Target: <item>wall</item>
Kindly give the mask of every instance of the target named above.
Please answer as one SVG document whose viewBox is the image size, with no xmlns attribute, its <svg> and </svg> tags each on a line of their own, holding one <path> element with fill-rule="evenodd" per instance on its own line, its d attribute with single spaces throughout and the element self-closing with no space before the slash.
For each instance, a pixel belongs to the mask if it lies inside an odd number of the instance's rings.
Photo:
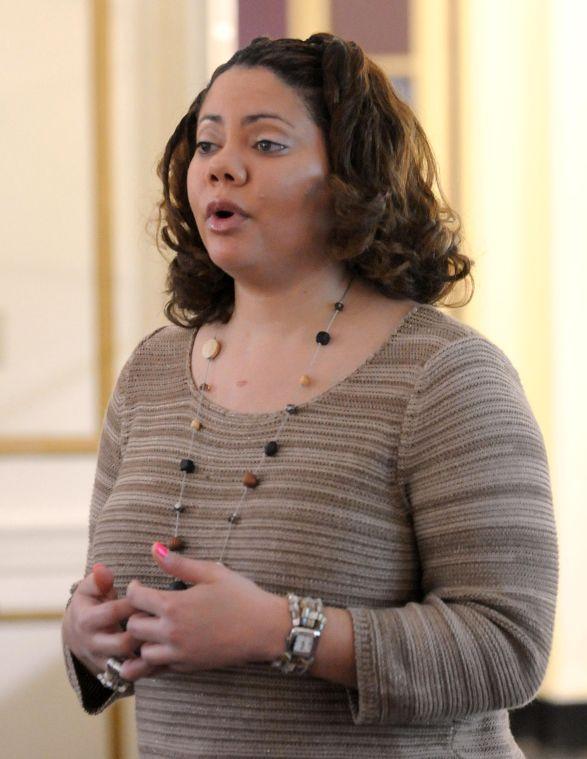
<svg viewBox="0 0 587 759">
<path fill-rule="evenodd" d="M 559 595 L 553 652 L 540 696 L 556 702 L 587 701 L 587 613 L 581 601 L 587 573 L 587 562 L 582 544 L 587 525 L 583 494 L 587 488 L 587 474 L 582 462 L 585 450 L 583 431 L 587 418 L 587 407 L 580 377 L 586 363 L 583 333 L 587 326 L 582 289 L 585 281 L 587 250 L 583 228 L 586 208 L 583 180 L 587 167 L 583 135 L 587 133 L 587 93 L 577 73 L 587 70 L 587 53 L 581 31 L 587 19 L 586 4 L 569 0 L 519 0 L 515 3 L 463 0 L 459 4 L 460 88 L 458 92 L 460 144 L 460 206 L 468 235 L 468 245 L 477 263 L 477 290 L 465 318 L 503 348 L 519 371 L 530 402 L 545 437 L 550 464 L 559 537 L 560 564 Z"/>
</svg>

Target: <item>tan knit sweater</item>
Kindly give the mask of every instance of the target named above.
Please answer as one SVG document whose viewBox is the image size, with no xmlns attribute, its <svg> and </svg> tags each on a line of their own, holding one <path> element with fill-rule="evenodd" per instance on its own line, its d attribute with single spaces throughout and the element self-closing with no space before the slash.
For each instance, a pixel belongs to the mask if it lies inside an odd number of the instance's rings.
<svg viewBox="0 0 587 759">
<path fill-rule="evenodd" d="M 510 733 L 508 710 L 528 703 L 536 694 L 545 672 L 551 644 L 558 576 L 557 543 L 544 442 L 514 368 L 502 351 L 480 333 L 429 305 L 418 305 L 366 362 L 335 386 L 302 406 L 282 430 L 279 453 L 264 465 L 261 484 L 249 494 L 228 545 L 224 563 L 274 593 L 294 592 L 322 597 L 324 604 L 351 610 L 359 687 L 354 690 L 309 676 L 285 676 L 266 664 L 144 679 L 135 686 L 138 735 L 141 757 L 389 757 L 418 759 L 523 757 Z M 151 542 L 169 535 L 180 481 L 179 460 L 187 456 L 197 392 L 190 372 L 190 353 L 196 331 L 170 326 L 152 333 L 138 345 L 120 374 L 104 422 L 91 507 L 88 565 L 101 560 L 115 571 L 119 594 L 133 578 L 162 589 L 168 581 L 150 559 Z M 241 493 L 241 473 L 255 465 L 266 442 L 274 437 L 282 413 L 245 414 L 224 409 L 205 398 L 194 457 L 200 469 L 187 482 L 182 528 L 189 542 L 186 555 L 217 561 L 226 535 L 226 519 Z M 98 712 L 109 702 L 109 693 L 66 651 L 70 679 L 87 711 Z"/>
</svg>

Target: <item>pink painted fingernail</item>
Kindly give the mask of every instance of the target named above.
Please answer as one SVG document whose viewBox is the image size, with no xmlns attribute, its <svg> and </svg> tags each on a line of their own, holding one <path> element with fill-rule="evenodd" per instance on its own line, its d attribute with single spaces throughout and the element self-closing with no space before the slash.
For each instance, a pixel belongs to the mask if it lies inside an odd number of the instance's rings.
<svg viewBox="0 0 587 759">
<path fill-rule="evenodd" d="M 169 551 L 167 547 L 161 543 L 156 541 L 155 546 L 155 552 L 160 556 L 164 558 L 168 555 Z"/>
</svg>

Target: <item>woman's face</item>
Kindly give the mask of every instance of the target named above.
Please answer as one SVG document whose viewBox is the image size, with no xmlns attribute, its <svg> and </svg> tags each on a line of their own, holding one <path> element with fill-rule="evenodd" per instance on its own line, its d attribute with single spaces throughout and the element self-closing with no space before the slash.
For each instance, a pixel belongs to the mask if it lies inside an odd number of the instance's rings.
<svg viewBox="0 0 587 759">
<path fill-rule="evenodd" d="M 197 126 L 196 151 L 190 164 L 187 177 L 188 198 L 203 242 L 213 262 L 233 277 L 282 278 L 303 267 L 313 267 L 322 260 L 331 220 L 330 194 L 326 184 L 329 171 L 327 150 L 321 130 L 310 117 L 300 96 L 267 68 L 233 67 L 219 76 L 212 86 L 201 107 Z M 208 205 L 214 201 L 236 204 L 243 212 L 224 219 L 215 214 L 209 215 Z"/>
</svg>

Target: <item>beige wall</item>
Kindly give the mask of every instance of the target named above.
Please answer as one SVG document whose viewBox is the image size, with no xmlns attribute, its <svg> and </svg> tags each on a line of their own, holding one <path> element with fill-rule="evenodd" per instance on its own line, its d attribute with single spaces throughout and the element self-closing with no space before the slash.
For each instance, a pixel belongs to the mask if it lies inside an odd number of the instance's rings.
<svg viewBox="0 0 587 759">
<path fill-rule="evenodd" d="M 587 426 L 587 406 L 584 377 L 587 372 L 585 290 L 587 279 L 587 245 L 584 227 L 587 216 L 587 197 L 584 184 L 587 168 L 585 137 L 587 133 L 587 89 L 584 85 L 583 72 L 587 71 L 587 51 L 584 34 L 587 23 L 587 3 L 567 1 L 550 7 L 547 17 L 551 32 L 551 63 L 548 79 L 550 95 L 549 173 L 546 180 L 551 200 L 549 211 L 551 230 L 546 303 L 550 303 L 551 323 L 550 337 L 552 389 L 550 455 L 553 471 L 561 548 L 561 581 L 554 655 L 545 691 L 561 701 L 587 700 L 587 611 L 583 601 L 587 579 L 587 554 L 583 546 L 587 533 L 587 512 L 584 506 L 587 482 L 585 430 Z"/>
<path fill-rule="evenodd" d="M 584 430 L 587 417 L 581 370 L 586 368 L 583 331 L 587 328 L 583 294 L 587 252 L 583 227 L 587 207 L 583 183 L 587 165 L 583 139 L 587 131 L 587 93 L 578 73 L 587 70 L 587 54 L 582 33 L 587 21 L 587 4 L 570 0 L 519 0 L 515 3 L 463 0 L 459 1 L 461 74 L 459 90 L 461 203 L 470 249 L 477 262 L 477 292 L 464 317 L 504 349 L 519 371 L 531 405 L 544 433 L 550 462 L 560 547 L 560 590 L 553 652 L 541 695 L 554 701 L 587 700 L 587 613 L 581 601 L 587 575 L 587 559 L 581 545 L 587 529 L 584 495 L 587 489 Z"/>
<path fill-rule="evenodd" d="M 0 141 L 12 149 L 2 151 L 3 175 L 15 177 L 1 189 L 6 222 L 3 229 L 0 329 L 1 437 L 9 446 L 18 436 L 42 436 L 48 448 L 68 450 L 67 434 L 91 437 L 98 428 L 97 334 L 99 286 L 111 289 L 114 310 L 112 352 L 114 374 L 143 334 L 164 322 L 162 314 L 164 264 L 145 229 L 160 190 L 154 168 L 176 123 L 206 79 L 208 68 L 208 25 L 217 17 L 207 2 L 152 0 L 29 0 L 21 4 L 0 0 L 3 114 Z M 6 455 L 0 457 L 0 629 L 3 675 L 0 685 L 0 730 L 3 756 L 25 759 L 77 756 L 109 758 L 114 755 L 112 732 L 117 723 L 113 711 L 94 719 L 82 713 L 66 680 L 61 659 L 59 621 L 53 621 L 65 604 L 70 584 L 81 575 L 85 557 L 87 514 L 95 463 L 94 454 Z M 110 111 L 107 203 L 110 208 L 112 280 L 101 285 L 96 279 L 98 213 L 95 179 L 96 107 Z M 106 21 L 108 99 L 96 101 L 93 76 L 96 12 Z M 127 759 L 136 756 L 131 700 L 123 706 L 123 728 L 117 737 Z"/>
</svg>

